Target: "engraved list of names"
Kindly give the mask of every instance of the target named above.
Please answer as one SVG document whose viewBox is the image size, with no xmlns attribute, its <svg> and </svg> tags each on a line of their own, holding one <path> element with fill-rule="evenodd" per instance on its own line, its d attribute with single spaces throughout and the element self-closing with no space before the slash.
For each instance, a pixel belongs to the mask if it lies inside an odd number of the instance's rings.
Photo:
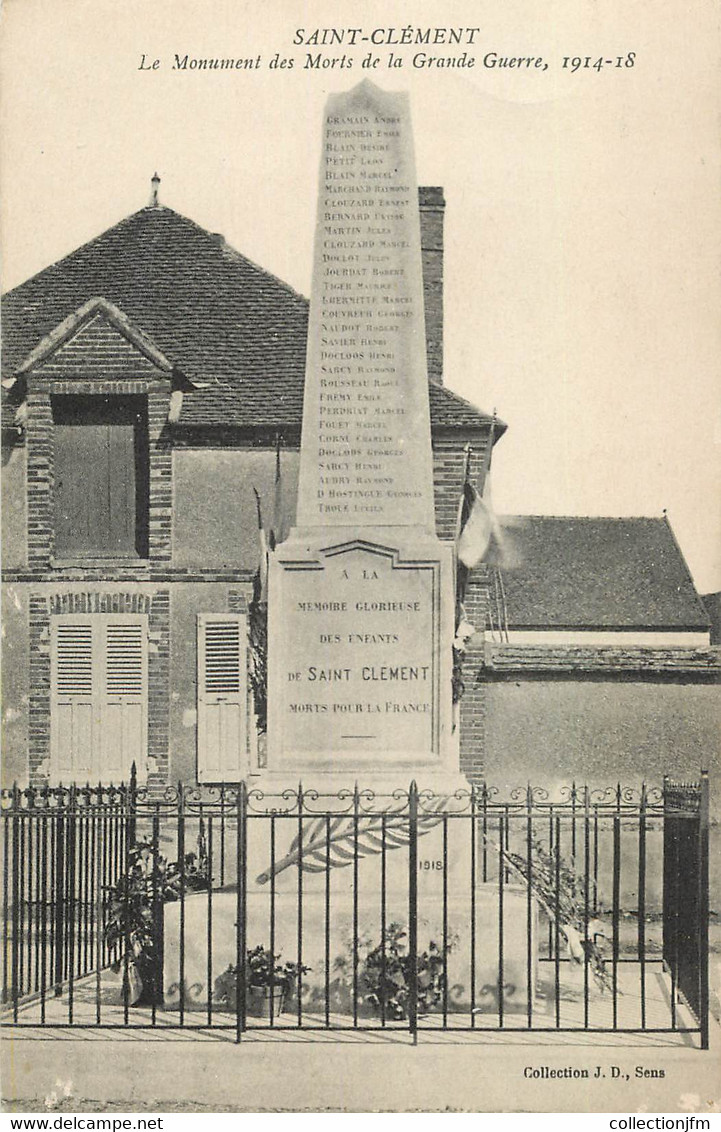
<svg viewBox="0 0 721 1132">
<path fill-rule="evenodd" d="M 297 527 L 415 526 L 433 530 L 433 490 L 418 205 L 409 110 L 406 95 L 384 93 L 366 81 L 349 92 L 330 97 L 325 113 L 306 371 Z"/>
</svg>

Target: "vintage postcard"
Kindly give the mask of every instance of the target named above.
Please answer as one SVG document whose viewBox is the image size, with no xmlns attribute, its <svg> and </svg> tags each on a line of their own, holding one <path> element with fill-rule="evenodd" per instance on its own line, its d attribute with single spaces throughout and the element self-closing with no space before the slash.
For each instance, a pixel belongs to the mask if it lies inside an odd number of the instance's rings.
<svg viewBox="0 0 721 1132">
<path fill-rule="evenodd" d="M 689 1128 L 719 1110 L 721 530 L 718 18 L 714 5 L 581 3 L 224 3 L 219 0 L 5 0 L 2 29 L 3 774 L 0 843 L 3 858 L 2 1097 L 7 1111 L 245 1112 L 288 1111 L 680 1113 Z"/>
</svg>

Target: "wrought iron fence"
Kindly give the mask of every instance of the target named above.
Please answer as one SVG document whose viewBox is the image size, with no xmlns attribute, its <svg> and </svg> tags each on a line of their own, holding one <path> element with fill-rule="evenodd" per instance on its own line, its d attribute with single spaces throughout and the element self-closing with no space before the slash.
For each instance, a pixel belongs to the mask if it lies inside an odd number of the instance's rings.
<svg viewBox="0 0 721 1132">
<path fill-rule="evenodd" d="M 302 786 L 274 796 L 249 786 L 173 787 L 153 794 L 131 782 L 121 787 L 16 788 L 3 794 L 3 999 L 10 1022 L 20 1025 L 224 1028 L 240 1040 L 253 1028 L 408 1030 L 414 1039 L 426 1030 L 690 1033 L 708 1047 L 708 780 L 696 784 L 598 790 L 572 785 L 553 795 L 531 786 L 504 793 L 485 784 L 440 797 L 411 786 L 386 796 L 360 787 L 328 796 Z"/>
</svg>

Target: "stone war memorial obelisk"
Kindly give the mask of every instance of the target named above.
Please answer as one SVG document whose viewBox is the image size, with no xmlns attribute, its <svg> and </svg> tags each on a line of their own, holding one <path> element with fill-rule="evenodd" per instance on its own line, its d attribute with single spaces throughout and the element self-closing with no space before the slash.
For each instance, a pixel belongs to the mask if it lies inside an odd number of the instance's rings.
<svg viewBox="0 0 721 1132">
<path fill-rule="evenodd" d="M 269 559 L 268 786 L 305 783 L 319 789 L 353 785 L 396 788 L 415 778 L 420 786 L 446 793 L 462 784 L 452 723 L 451 676 L 454 617 L 453 546 L 436 538 L 417 186 L 408 96 L 384 92 L 366 81 L 347 92 L 330 96 L 325 109 L 306 368 L 296 527 Z"/>
<path fill-rule="evenodd" d="M 527 1001 L 528 916 L 525 893 L 507 881 L 501 887 L 505 911 L 502 936 L 497 918 L 498 890 L 475 866 L 474 822 L 446 820 L 469 811 L 469 787 L 461 775 L 452 723 L 452 643 L 454 628 L 454 549 L 436 537 L 417 189 L 407 96 L 385 93 L 366 82 L 329 98 L 325 111 L 307 357 L 296 526 L 269 557 L 267 765 L 250 792 L 250 814 L 273 814 L 272 822 L 249 820 L 243 859 L 252 862 L 243 883 L 248 944 L 269 939 L 273 954 L 303 961 L 303 1009 L 317 1020 L 330 1001 L 346 1027 L 358 1016 L 358 952 L 410 925 L 410 871 L 413 866 L 418 953 L 457 939 L 445 960 L 453 1009 L 493 1008 L 493 990 L 503 979 L 506 1011 L 522 1009 Z M 197 1005 L 208 1001 L 207 897 L 201 892 L 185 901 L 183 969 Z M 238 890 L 215 893 L 212 936 L 213 970 L 224 971 L 238 949 Z M 165 910 L 165 1005 L 177 1003 L 180 908 L 173 902 Z M 417 862 L 409 849 L 411 780 L 418 784 Z M 373 1013 L 361 979 L 360 1010 Z"/>
</svg>

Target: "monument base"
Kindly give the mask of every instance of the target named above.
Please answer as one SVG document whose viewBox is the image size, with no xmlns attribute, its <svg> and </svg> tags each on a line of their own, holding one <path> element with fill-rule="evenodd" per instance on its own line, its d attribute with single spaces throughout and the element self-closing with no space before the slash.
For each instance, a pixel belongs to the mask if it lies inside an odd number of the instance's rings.
<svg viewBox="0 0 721 1132">
<path fill-rule="evenodd" d="M 454 889 L 444 904 L 440 893 L 419 898 L 418 923 L 418 954 L 438 949 L 447 936 L 448 1010 L 469 1013 L 473 1002 L 478 1012 L 493 1013 L 498 1010 L 498 989 L 501 971 L 505 1013 L 524 1013 L 538 983 L 538 910 L 534 902 L 529 920 L 526 891 L 513 885 L 506 886 L 503 934 L 499 936 L 498 897 L 495 885 L 478 885 L 472 907 L 470 890 L 462 894 Z M 303 1010 L 323 1012 L 327 979 L 331 1010 L 348 1015 L 352 1014 L 353 904 L 350 892 L 338 892 L 334 883 L 330 918 L 322 892 L 304 892 L 302 918 L 302 962 L 308 969 L 303 978 Z M 235 964 L 237 955 L 237 892 L 224 890 L 214 893 L 212 941 L 209 954 L 207 893 L 187 896 L 183 914 L 183 1004 L 186 1011 L 207 1010 L 209 994 L 213 1009 L 230 1008 L 218 995 L 219 979 Z M 364 968 L 368 953 L 380 944 L 382 923 L 379 896 L 363 892 L 358 900 L 356 945 L 359 973 L 358 1001 L 361 1015 L 372 1014 Z M 172 902 L 164 907 L 164 1008 L 177 1009 L 181 998 L 180 906 Z M 296 892 L 277 893 L 273 907 L 274 950 L 285 962 L 298 960 L 298 906 Z M 270 897 L 268 891 L 249 893 L 246 926 L 247 947 L 270 946 Z M 408 901 L 406 892 L 388 893 L 384 924 L 408 927 Z M 475 935 L 470 930 L 472 911 L 475 916 Z"/>
</svg>

